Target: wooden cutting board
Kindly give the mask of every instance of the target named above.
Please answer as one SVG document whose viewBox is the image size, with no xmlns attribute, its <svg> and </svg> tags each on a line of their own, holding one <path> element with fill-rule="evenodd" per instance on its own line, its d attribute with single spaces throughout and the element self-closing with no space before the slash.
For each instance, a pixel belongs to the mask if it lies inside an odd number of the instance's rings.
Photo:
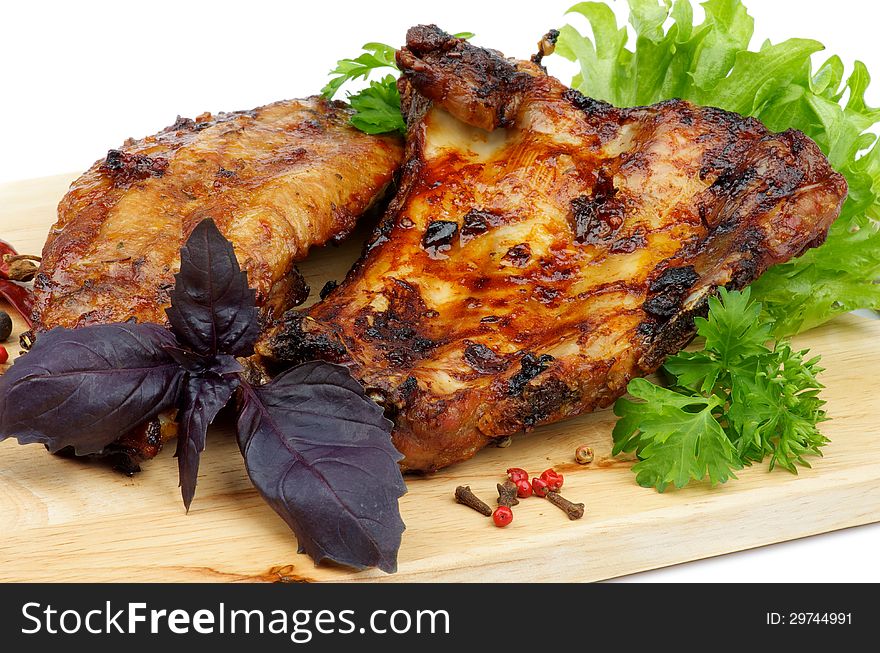
<svg viewBox="0 0 880 653">
<path fill-rule="evenodd" d="M 487 449 L 471 460 L 427 477 L 410 477 L 401 508 L 406 525 L 398 574 L 389 576 L 375 570 L 358 573 L 328 566 L 316 567 L 306 556 L 297 554 L 293 536 L 279 518 L 263 503 L 247 479 L 228 418 L 210 431 L 192 511 L 185 515 L 177 487 L 177 469 L 171 446 L 132 479 L 114 472 L 102 463 L 57 458 L 37 445 L 21 447 L 11 440 L 0 444 L 0 581 L 579 581 L 598 580 L 880 520 L 880 440 L 876 432 L 880 410 L 880 322 L 848 315 L 796 338 L 796 344 L 822 354 L 830 422 L 823 428 L 832 441 L 824 457 L 796 476 L 780 470 L 769 473 L 764 463 L 743 471 L 739 479 L 713 489 L 704 484 L 662 494 L 636 486 L 629 462 L 610 458 L 612 414 L 606 411 L 538 429 L 503 449 Z M 564 495 L 587 504 L 587 516 L 574 523 L 543 499 L 525 499 L 515 510 L 515 521 L 504 530 L 452 500 L 453 489 L 466 483 L 491 502 L 508 466 L 521 466 L 535 473 L 552 466 L 566 474 Z M 38 253 L 55 213 L 55 207 L 73 175 L 0 185 L 0 235 L 24 252 Z M 317 250 L 302 270 L 316 291 L 329 278 L 341 279 L 359 251 L 362 234 L 341 248 Z M 592 445 L 597 457 L 591 465 L 575 465 L 572 454 L 580 444 Z"/>
</svg>

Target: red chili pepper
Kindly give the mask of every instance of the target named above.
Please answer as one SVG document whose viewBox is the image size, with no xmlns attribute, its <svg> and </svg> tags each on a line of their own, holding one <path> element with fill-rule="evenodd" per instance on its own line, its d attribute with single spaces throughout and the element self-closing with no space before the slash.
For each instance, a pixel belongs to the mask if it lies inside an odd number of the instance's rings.
<svg viewBox="0 0 880 653">
<path fill-rule="evenodd" d="M 5 259 L 6 255 L 15 256 L 18 254 L 14 247 L 9 243 L 1 239 L 0 240 L 0 279 L 8 279 L 8 265 Z"/>
<path fill-rule="evenodd" d="M 12 245 L 6 241 L 0 238 L 0 256 L 6 254 L 17 255 L 18 253 Z"/>
<path fill-rule="evenodd" d="M 32 291 L 9 280 L 5 279 L 0 279 L 0 298 L 5 300 L 20 314 L 30 328 L 34 327 L 31 318 L 34 305 L 34 296 Z"/>
</svg>

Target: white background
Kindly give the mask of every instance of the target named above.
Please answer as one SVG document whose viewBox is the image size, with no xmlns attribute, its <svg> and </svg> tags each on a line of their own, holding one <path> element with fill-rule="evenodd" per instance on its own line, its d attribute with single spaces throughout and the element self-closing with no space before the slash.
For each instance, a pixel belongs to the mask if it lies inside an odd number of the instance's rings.
<svg viewBox="0 0 880 653">
<path fill-rule="evenodd" d="M 156 0 L 145 2 L 36 2 L 27 0 L 0 4 L 0 139 L 0 182 L 85 169 L 129 136 L 142 137 L 172 123 L 178 114 L 191 118 L 203 111 L 247 109 L 283 98 L 301 97 L 318 92 L 337 59 L 358 54 L 363 42 L 376 41 L 399 44 L 410 24 L 435 22 L 449 31 L 475 31 L 475 42 L 524 59 L 535 50 L 535 43 L 546 30 L 565 23 L 564 12 L 575 0 L 512 1 L 448 0 L 421 3 L 414 0 L 273 2 L 250 0 L 200 2 Z M 880 525 L 873 525 L 637 575 L 627 580 L 650 581 L 880 581 Z M 870 0 L 746 0 L 756 24 L 755 44 L 769 37 L 774 43 L 793 36 L 817 38 L 848 64 L 859 58 L 873 71 L 880 71 L 880 44 L 877 32 L 878 12 Z M 547 59 L 550 72 L 569 81 L 573 68 L 558 57 Z M 868 94 L 869 105 L 880 105 L 880 82 Z M 610 3 L 624 16 L 625 2 Z M 572 16 L 571 23 L 584 28 L 581 16 Z"/>
</svg>

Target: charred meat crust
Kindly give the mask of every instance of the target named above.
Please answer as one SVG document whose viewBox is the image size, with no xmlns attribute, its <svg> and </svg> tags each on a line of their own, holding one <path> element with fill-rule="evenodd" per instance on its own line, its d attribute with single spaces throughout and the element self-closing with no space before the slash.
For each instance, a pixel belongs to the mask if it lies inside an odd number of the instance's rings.
<svg viewBox="0 0 880 653">
<path fill-rule="evenodd" d="M 623 110 L 571 91 L 529 62 L 510 62 L 496 52 L 474 48 L 432 27 L 411 29 L 401 66 L 409 128 L 401 187 L 362 257 L 343 282 L 320 303 L 289 315 L 259 350 L 281 366 L 307 355 L 342 361 L 381 402 L 395 422 L 394 443 L 404 455 L 404 470 L 433 470 L 467 458 L 498 437 L 610 405 L 633 377 L 648 374 L 693 337 L 695 317 L 706 313 L 707 299 L 719 287 L 742 288 L 772 266 L 822 242 L 846 195 L 846 186 L 812 141 L 799 132 L 770 133 L 759 121 L 677 100 Z M 481 136 L 473 127 L 487 127 L 489 115 L 504 117 L 505 131 Z M 460 120 L 454 126 L 437 105 Z"/>
<path fill-rule="evenodd" d="M 152 177 L 160 177 L 164 175 L 169 163 L 167 158 L 161 157 L 151 157 L 141 154 L 132 154 L 118 150 L 109 150 L 104 162 L 99 169 L 110 176 L 115 187 L 128 188 L 133 182 Z"/>
<path fill-rule="evenodd" d="M 692 264 L 681 267 L 671 267 L 664 270 L 649 284 L 647 297 L 642 306 L 643 311 L 656 320 L 665 321 L 680 312 L 684 298 L 695 283 L 700 279 Z"/>
<path fill-rule="evenodd" d="M 279 361 L 284 363 L 284 367 L 295 365 L 312 360 L 323 360 L 340 364 L 345 364 L 351 362 L 347 350 L 339 337 L 334 333 L 320 329 L 315 329 L 318 325 L 304 314 L 296 311 L 288 311 L 276 329 L 269 346 L 272 354 L 268 361 Z"/>
<path fill-rule="evenodd" d="M 396 53 L 397 64 L 409 82 L 424 98 L 441 103 L 453 115 L 465 122 L 489 130 L 509 125 L 515 116 L 523 93 L 530 86 L 532 75 L 520 70 L 515 63 L 505 58 L 498 52 L 474 46 L 463 39 L 456 38 L 433 25 L 419 25 L 407 31 L 406 46 Z"/>
</svg>

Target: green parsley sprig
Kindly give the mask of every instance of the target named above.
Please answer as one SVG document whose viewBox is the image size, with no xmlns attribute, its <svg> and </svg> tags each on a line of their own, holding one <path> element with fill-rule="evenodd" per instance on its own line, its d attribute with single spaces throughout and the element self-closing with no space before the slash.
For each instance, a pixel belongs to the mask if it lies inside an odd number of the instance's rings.
<svg viewBox="0 0 880 653">
<path fill-rule="evenodd" d="M 395 72 L 385 75 L 380 81 L 370 81 L 368 86 L 353 94 L 349 94 L 347 99 L 354 110 L 351 120 L 352 125 L 368 134 L 394 133 L 405 133 L 406 125 L 401 113 L 400 97 L 396 84 L 396 74 L 399 72 L 395 61 L 395 49 L 387 44 L 377 43 L 367 43 L 363 47 L 364 52 L 356 58 L 339 60 L 336 67 L 330 73 L 331 79 L 321 91 L 322 96 L 330 101 L 348 81 L 365 80 L 376 70 L 389 69 Z"/>
<path fill-rule="evenodd" d="M 707 479 L 714 485 L 735 477 L 735 471 L 769 456 L 771 471 L 777 465 L 796 474 L 798 465 L 810 466 L 804 456 L 821 454 L 821 449 L 828 441 L 817 426 L 826 419 L 817 376 L 821 371 L 819 357 L 807 358 L 808 351 L 794 351 L 789 342 L 781 340 L 768 347 L 773 327 L 772 322 L 762 318 L 762 305 L 751 300 L 749 290 L 729 292 L 722 288 L 718 297 L 710 297 L 708 318 L 696 319 L 697 333 L 706 340 L 702 351 L 682 352 L 668 359 L 663 368 L 672 381 L 665 389 L 642 378 L 629 382 L 628 393 L 642 402 L 621 397 L 613 408 L 619 419 L 613 431 L 614 454 L 635 452 L 639 460 L 633 467 L 638 484 L 664 491 L 669 484 L 681 488 L 693 480 Z"/>
<path fill-rule="evenodd" d="M 399 73 L 395 59 L 395 48 L 384 43 L 370 42 L 361 47 L 365 51 L 356 58 L 339 60 L 336 67 L 330 73 L 331 79 L 321 91 L 321 95 L 330 101 L 346 83 L 359 80 L 367 81 L 374 71 L 388 69 L 392 71 L 381 79 L 369 81 L 368 86 L 353 94 L 348 94 L 348 100 L 354 110 L 351 120 L 352 126 L 369 134 L 394 133 L 405 133 L 406 125 L 401 113 L 400 97 L 396 84 L 396 80 Z M 471 39 L 475 34 L 468 32 L 462 32 L 453 35 L 457 38 Z"/>
<path fill-rule="evenodd" d="M 398 70 L 395 60 L 395 48 L 386 44 L 378 43 L 368 43 L 362 46 L 364 52 L 356 58 L 339 60 L 336 67 L 328 74 L 332 77 L 320 93 L 327 99 L 332 99 L 345 83 L 353 80 L 362 79 L 366 80 L 374 70 L 386 68 Z"/>
<path fill-rule="evenodd" d="M 396 85 L 396 80 L 392 75 L 388 75 L 378 81 L 370 81 L 369 86 L 358 93 L 349 96 L 348 100 L 354 110 L 351 120 L 352 125 L 363 132 L 370 134 L 379 134 L 391 132 L 405 133 L 406 125 L 401 113 L 399 92 Z"/>
<path fill-rule="evenodd" d="M 602 2 L 580 2 L 568 11 L 586 18 L 591 26 L 592 40 L 570 25 L 562 27 L 555 52 L 579 64 L 581 71 L 571 84 L 586 95 L 620 106 L 646 105 L 675 97 L 756 117 L 774 131 L 797 128 L 815 140 L 836 170 L 845 176 L 850 193 L 824 245 L 770 269 L 753 286 L 754 295 L 774 319 L 774 331 L 777 336 L 794 334 L 825 322 L 833 316 L 859 308 L 880 308 L 880 199 L 880 146 L 872 128 L 880 119 L 880 110 L 866 105 L 864 96 L 871 77 L 863 63 L 856 61 L 847 79 L 841 59 L 831 55 L 814 73 L 810 56 L 824 48 L 817 40 L 790 39 L 774 44 L 765 41 L 758 49 L 749 49 L 755 23 L 740 0 L 709 0 L 702 3 L 706 20 L 696 25 L 689 0 L 628 0 L 630 25 L 635 37 L 634 44 L 610 7 Z"/>
</svg>

